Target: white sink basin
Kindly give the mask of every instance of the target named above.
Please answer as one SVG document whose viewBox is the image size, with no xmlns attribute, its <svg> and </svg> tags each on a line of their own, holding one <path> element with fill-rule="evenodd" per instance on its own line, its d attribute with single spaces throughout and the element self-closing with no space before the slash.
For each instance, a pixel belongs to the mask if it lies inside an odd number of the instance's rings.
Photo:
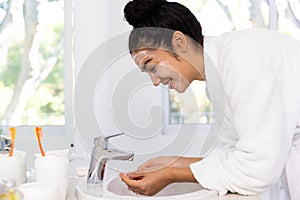
<svg viewBox="0 0 300 200">
<path fill-rule="evenodd" d="M 122 182 L 119 177 L 113 177 L 104 188 L 103 191 L 100 185 L 88 185 L 84 183 L 79 184 L 76 189 L 76 196 L 78 200 L 98 200 L 107 199 L 130 200 L 145 200 L 149 199 L 154 200 L 168 200 L 172 199 L 172 200 L 176 199 L 185 200 L 217 200 L 218 198 L 217 192 L 215 191 L 204 190 L 199 184 L 193 183 L 175 183 L 168 186 L 164 189 L 155 195 L 150 197 L 148 196 L 144 196 L 136 194 L 128 190 L 126 184 Z"/>
<path fill-rule="evenodd" d="M 78 200 L 102 200 L 103 198 L 103 192 L 102 185 L 98 184 L 87 184 L 85 180 L 82 182 L 81 182 L 76 186 L 75 195 L 77 199 Z"/>
</svg>

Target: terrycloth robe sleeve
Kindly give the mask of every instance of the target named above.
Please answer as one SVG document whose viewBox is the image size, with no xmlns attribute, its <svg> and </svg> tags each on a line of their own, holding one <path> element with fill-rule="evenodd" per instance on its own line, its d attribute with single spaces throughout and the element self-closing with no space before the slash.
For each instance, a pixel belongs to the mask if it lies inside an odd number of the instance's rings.
<svg viewBox="0 0 300 200">
<path fill-rule="evenodd" d="M 250 33 L 238 34 L 233 36 L 226 36 L 224 40 L 220 40 L 219 49 L 219 70 L 224 82 L 224 88 L 226 95 L 226 102 L 225 117 L 230 116 L 228 120 L 234 130 L 234 134 L 238 134 L 238 140 L 233 146 L 232 150 L 228 152 L 221 148 L 215 149 L 206 157 L 202 161 L 191 164 L 190 167 L 197 181 L 206 188 L 219 191 L 220 196 L 226 194 L 228 191 L 251 195 L 263 193 L 271 186 L 278 181 L 287 159 L 293 136 L 293 131 L 298 120 L 299 116 L 299 95 L 294 91 L 300 91 L 299 76 L 299 69 L 295 70 L 296 63 L 300 64 L 300 52 L 298 46 L 293 44 L 293 40 L 286 40 L 276 33 L 273 35 L 261 33 L 257 33 Z M 288 41 L 290 46 L 286 47 Z"/>
</svg>

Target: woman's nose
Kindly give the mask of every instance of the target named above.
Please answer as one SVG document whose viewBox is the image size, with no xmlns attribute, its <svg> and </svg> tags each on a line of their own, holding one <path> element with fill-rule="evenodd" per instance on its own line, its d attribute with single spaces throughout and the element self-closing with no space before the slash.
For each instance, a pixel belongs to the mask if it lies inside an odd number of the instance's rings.
<svg viewBox="0 0 300 200">
<path fill-rule="evenodd" d="M 149 75 L 152 81 L 154 86 L 158 86 L 160 83 L 161 81 L 162 80 L 153 74 L 151 74 Z"/>
</svg>

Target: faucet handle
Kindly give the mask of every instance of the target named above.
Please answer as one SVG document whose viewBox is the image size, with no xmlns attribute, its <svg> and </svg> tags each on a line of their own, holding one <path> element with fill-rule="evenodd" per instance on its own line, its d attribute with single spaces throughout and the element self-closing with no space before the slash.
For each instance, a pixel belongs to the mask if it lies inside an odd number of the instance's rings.
<svg viewBox="0 0 300 200">
<path fill-rule="evenodd" d="M 106 150 L 108 148 L 109 140 L 110 138 L 119 136 L 124 134 L 125 133 L 122 133 L 118 134 L 112 135 L 105 137 L 95 137 L 94 140 L 94 145 L 97 147 L 101 147 L 101 148 Z"/>
<path fill-rule="evenodd" d="M 0 134 L 0 154 L 3 154 L 8 153 L 10 148 L 11 148 L 11 139 L 7 138 L 8 137 L 2 136 Z"/>
</svg>

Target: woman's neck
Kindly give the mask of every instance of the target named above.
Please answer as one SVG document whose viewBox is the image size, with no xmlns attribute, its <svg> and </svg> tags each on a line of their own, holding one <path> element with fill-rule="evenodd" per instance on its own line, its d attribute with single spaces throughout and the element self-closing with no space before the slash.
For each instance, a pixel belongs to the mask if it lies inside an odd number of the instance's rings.
<svg viewBox="0 0 300 200">
<path fill-rule="evenodd" d="M 194 69 L 194 80 L 198 80 L 202 81 L 206 80 L 205 76 L 204 59 L 203 52 L 203 48 L 201 47 L 197 47 L 199 48 L 194 48 L 193 50 L 189 51 L 189 55 L 187 55 L 188 58 L 190 63 L 193 65 Z"/>
</svg>

